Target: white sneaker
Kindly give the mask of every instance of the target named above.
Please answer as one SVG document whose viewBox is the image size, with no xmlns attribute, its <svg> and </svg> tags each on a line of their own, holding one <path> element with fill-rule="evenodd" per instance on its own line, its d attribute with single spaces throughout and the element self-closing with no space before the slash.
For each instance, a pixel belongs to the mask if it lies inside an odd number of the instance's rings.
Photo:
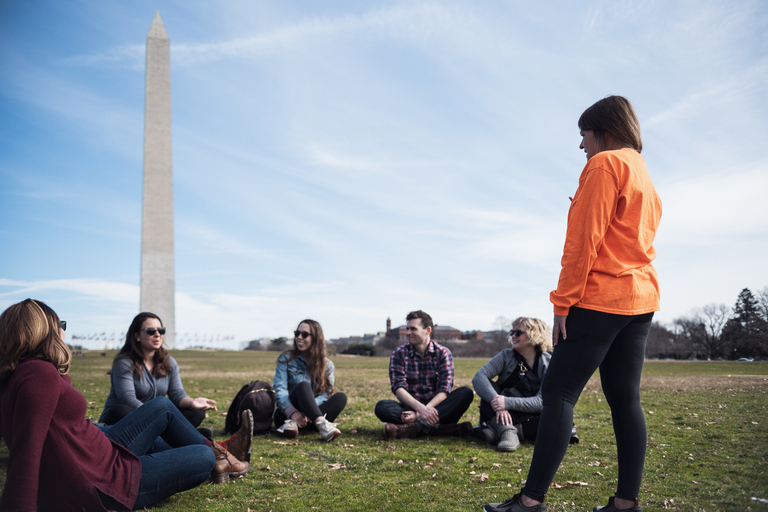
<svg viewBox="0 0 768 512">
<path fill-rule="evenodd" d="M 294 421 L 290 419 L 286 419 L 283 425 L 276 430 L 282 436 L 288 438 L 296 438 L 298 434 L 298 426 Z"/>
<path fill-rule="evenodd" d="M 341 435 L 341 431 L 337 427 L 335 423 L 330 422 L 325 419 L 325 415 L 316 420 L 315 424 L 322 438 L 327 442 L 329 442 L 335 439 Z"/>
</svg>

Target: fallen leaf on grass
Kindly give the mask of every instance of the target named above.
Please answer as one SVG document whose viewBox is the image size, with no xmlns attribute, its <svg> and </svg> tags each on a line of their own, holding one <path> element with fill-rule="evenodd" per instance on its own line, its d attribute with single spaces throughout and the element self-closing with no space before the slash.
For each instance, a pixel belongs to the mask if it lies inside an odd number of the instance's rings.
<svg viewBox="0 0 768 512">
<path fill-rule="evenodd" d="M 482 473 L 478 475 L 474 475 L 474 478 L 479 478 L 481 482 L 484 482 L 488 480 L 489 479 L 489 475 L 486 473 Z"/>
<path fill-rule="evenodd" d="M 293 442 L 289 441 L 271 441 L 275 444 L 284 445 L 294 446 L 298 446 L 299 443 L 294 441 Z"/>
<path fill-rule="evenodd" d="M 499 463 L 493 463 L 493 467 L 501 467 L 501 464 Z"/>
<path fill-rule="evenodd" d="M 567 481 L 563 484 L 559 484 L 555 482 L 552 483 L 550 487 L 556 489 L 558 489 L 573 486 L 588 486 L 589 484 L 585 482 L 573 481 Z"/>
<path fill-rule="evenodd" d="M 597 476 L 604 477 L 604 476 L 601 472 L 597 471 L 596 470 L 594 474 Z"/>
<path fill-rule="evenodd" d="M 701 483 L 697 481 L 693 480 L 692 479 L 692 483 L 693 483 L 697 485 L 701 485 Z"/>
<path fill-rule="evenodd" d="M 470 457 L 469 460 L 469 462 L 474 462 L 478 460 L 478 458 L 476 457 Z"/>
<path fill-rule="evenodd" d="M 342 463 L 330 463 L 329 465 L 328 463 L 328 468 L 333 470 L 346 469 L 346 466 Z"/>
<path fill-rule="evenodd" d="M 589 463 L 588 462 L 588 466 L 592 467 L 599 466 L 602 464 L 598 461 L 594 461 Z"/>
</svg>

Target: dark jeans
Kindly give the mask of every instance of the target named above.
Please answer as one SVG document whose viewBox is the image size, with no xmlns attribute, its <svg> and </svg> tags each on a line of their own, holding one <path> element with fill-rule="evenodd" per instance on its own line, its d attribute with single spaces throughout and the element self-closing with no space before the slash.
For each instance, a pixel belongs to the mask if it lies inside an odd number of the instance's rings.
<svg viewBox="0 0 768 512">
<path fill-rule="evenodd" d="M 473 401 L 474 393 L 469 387 L 464 386 L 452 390 L 444 401 L 438 404 L 435 408 L 438 412 L 440 420 L 440 424 L 457 424 L 461 417 L 467 410 Z M 402 424 L 401 416 L 403 412 L 413 410 L 400 402 L 395 400 L 380 400 L 375 407 L 375 414 L 384 423 Z"/>
<path fill-rule="evenodd" d="M 599 366 L 603 391 L 610 407 L 617 445 L 618 475 L 617 497 L 632 500 L 638 497 L 643 471 L 646 447 L 646 425 L 640 402 L 639 390 L 647 337 L 654 313 L 632 316 L 618 315 L 571 307 L 566 323 L 567 340 L 560 339 L 555 349 L 546 375 L 542 384 L 543 408 L 532 461 L 523 493 L 529 497 L 539 501 L 543 500 L 568 447 L 573 421 L 573 408 L 588 380 Z"/>
<path fill-rule="evenodd" d="M 521 413 L 517 411 L 510 410 L 509 412 L 512 418 L 513 424 L 522 426 L 523 436 L 526 441 L 533 441 L 536 439 L 539 422 L 541 415 L 539 414 Z M 496 418 L 496 414 L 489 402 L 482 400 L 479 407 L 480 413 L 480 424 Z"/>
<path fill-rule="evenodd" d="M 325 402 L 318 406 L 315 401 L 314 394 L 308 381 L 303 381 L 294 388 L 288 396 L 293 406 L 310 419 L 307 428 L 314 428 L 314 420 L 320 416 L 325 416 L 328 421 L 332 422 L 336 419 L 346 406 L 347 398 L 344 393 L 335 393 Z M 274 415 L 274 420 L 275 424 L 278 428 L 283 425 L 287 418 L 283 411 L 277 409 Z"/>
<path fill-rule="evenodd" d="M 129 450 L 140 458 L 142 471 L 139 491 L 133 510 L 149 507 L 174 494 L 194 487 L 206 481 L 215 465 L 215 457 L 211 448 L 205 444 L 205 438 L 186 420 L 175 406 L 165 397 L 158 397 L 146 403 L 112 426 L 101 427 L 102 431 L 111 439 Z M 106 508 L 117 510 L 126 510 L 107 496 L 101 495 Z M 155 451 L 163 442 L 171 448 L 163 451 Z M 158 436 L 162 441 L 156 444 Z"/>
<path fill-rule="evenodd" d="M 113 425 L 125 417 L 136 409 L 130 406 L 119 404 L 104 410 L 100 419 L 102 423 L 109 425 Z M 189 408 L 184 409 L 179 409 L 183 416 L 195 427 L 197 427 L 201 424 L 205 417 L 205 411 Z"/>
</svg>

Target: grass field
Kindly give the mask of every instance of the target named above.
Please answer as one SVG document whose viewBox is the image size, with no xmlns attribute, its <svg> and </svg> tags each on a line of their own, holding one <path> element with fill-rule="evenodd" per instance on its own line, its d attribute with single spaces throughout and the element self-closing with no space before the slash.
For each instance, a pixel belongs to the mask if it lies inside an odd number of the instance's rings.
<svg viewBox="0 0 768 512">
<path fill-rule="evenodd" d="M 504 501 L 523 485 L 534 447 L 527 443 L 513 453 L 500 453 L 472 438 L 420 438 L 386 442 L 373 411 L 377 399 L 390 398 L 386 358 L 334 356 L 337 390 L 346 393 L 350 401 L 338 421 L 343 435 L 332 443 L 325 443 L 314 432 L 289 442 L 271 434 L 255 438 L 251 471 L 245 477 L 224 485 L 204 485 L 166 500 L 153 511 L 291 511 L 314 510 L 345 511 L 480 511 L 487 501 Z M 644 510 L 717 511 L 768 511 L 768 504 L 751 498 L 768 499 L 768 362 L 647 362 L 644 369 L 642 400 L 648 424 L 649 439 L 645 477 L 640 497 Z M 550 511 L 584 511 L 605 503 L 614 490 L 616 475 L 615 450 L 609 410 L 599 387 L 598 377 L 593 377 L 576 407 L 575 419 L 582 442 L 570 447 L 546 500 Z M 240 387 L 249 380 L 272 380 L 277 352 L 226 352 L 174 351 L 186 390 L 191 395 L 217 399 L 220 411 L 211 413 L 202 425 L 221 430 L 228 405 Z M 73 385 L 88 399 L 90 416 L 97 420 L 109 390 L 108 370 L 114 353 L 89 352 L 85 357 L 74 359 L 71 374 Z M 455 360 L 457 385 L 467 385 L 486 359 L 460 358 Z M 0 479 L 4 484 L 8 453 L 4 445 L 0 449 Z M 478 422 L 478 396 L 464 418 Z"/>
</svg>

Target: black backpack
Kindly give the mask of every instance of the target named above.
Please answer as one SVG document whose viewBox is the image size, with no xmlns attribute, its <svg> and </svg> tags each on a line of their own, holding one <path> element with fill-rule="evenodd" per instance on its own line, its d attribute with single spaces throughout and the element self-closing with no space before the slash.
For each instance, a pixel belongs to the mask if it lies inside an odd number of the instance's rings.
<svg viewBox="0 0 768 512">
<path fill-rule="evenodd" d="M 271 384 L 263 381 L 251 381 L 242 387 L 233 400 L 228 410 L 225 423 L 225 432 L 234 433 L 239 429 L 243 410 L 251 409 L 254 421 L 253 430 L 254 435 L 269 432 L 271 425 L 276 399 L 274 390 Z"/>
</svg>

